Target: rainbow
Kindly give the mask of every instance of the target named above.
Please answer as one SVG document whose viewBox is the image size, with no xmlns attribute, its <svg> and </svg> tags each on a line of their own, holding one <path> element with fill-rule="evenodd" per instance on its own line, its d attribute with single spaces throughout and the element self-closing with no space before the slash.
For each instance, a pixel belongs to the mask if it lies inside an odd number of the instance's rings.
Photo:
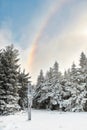
<svg viewBox="0 0 87 130">
<path fill-rule="evenodd" d="M 58 11 L 60 9 L 62 9 L 60 8 L 70 0 L 60 0 L 62 1 L 58 4 L 57 2 L 57 4 L 53 6 L 53 8 L 48 15 L 44 21 L 42 26 L 38 33 L 37 32 L 37 36 L 35 37 L 30 50 L 28 61 L 29 68 L 31 71 L 32 67 L 32 66 L 34 62 L 35 56 L 38 46 L 38 45 L 40 41 L 43 36 L 43 34 L 45 31 L 49 23 L 53 17 Z"/>
</svg>

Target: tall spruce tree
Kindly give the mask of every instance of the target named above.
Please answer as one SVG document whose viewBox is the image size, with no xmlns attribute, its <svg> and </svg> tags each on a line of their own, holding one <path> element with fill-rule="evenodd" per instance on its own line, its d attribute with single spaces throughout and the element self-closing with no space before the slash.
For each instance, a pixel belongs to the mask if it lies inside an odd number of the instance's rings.
<svg viewBox="0 0 87 130">
<path fill-rule="evenodd" d="M 8 114 L 12 112 L 14 112 L 20 109 L 19 105 L 18 104 L 19 97 L 18 94 L 18 88 L 19 90 L 18 83 L 18 67 L 19 69 L 18 60 L 19 62 L 18 54 L 18 50 L 14 49 L 13 45 L 9 46 L 7 46 L 5 50 L 4 48 L 2 54 L 0 61 L 1 59 L 0 64 L 0 68 L 2 71 L 0 73 L 1 73 L 0 75 L 2 75 L 1 78 L 1 87 L 3 92 L 0 97 L 0 101 L 2 101 L 2 104 L 0 104 L 1 105 L 0 108 L 4 108 L 2 109 L 0 109 L 0 113 L 3 114 Z"/>
</svg>

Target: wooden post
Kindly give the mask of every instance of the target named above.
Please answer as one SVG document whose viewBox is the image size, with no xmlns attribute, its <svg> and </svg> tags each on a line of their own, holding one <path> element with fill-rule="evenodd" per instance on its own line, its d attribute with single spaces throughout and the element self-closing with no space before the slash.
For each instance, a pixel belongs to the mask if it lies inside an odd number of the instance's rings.
<svg viewBox="0 0 87 130">
<path fill-rule="evenodd" d="M 31 108 L 28 102 L 28 120 L 31 120 Z"/>
</svg>

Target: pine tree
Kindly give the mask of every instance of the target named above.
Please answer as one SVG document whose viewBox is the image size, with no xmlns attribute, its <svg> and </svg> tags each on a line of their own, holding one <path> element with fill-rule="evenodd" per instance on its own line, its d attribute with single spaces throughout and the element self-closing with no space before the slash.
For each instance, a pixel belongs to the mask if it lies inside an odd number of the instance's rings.
<svg viewBox="0 0 87 130">
<path fill-rule="evenodd" d="M 3 51 L 1 59 L 1 64 L 0 68 L 1 67 L 0 69 L 2 69 L 3 76 L 2 79 L 3 77 L 2 81 L 3 81 L 1 84 L 2 90 L 6 93 L 2 93 L 4 94 L 0 96 L 0 101 L 2 98 L 3 103 L 2 106 L 3 104 L 3 109 L 1 110 L 2 114 L 4 114 L 14 112 L 20 109 L 19 105 L 18 104 L 19 97 L 18 92 L 19 87 L 18 86 L 18 67 L 19 69 L 18 60 L 19 62 L 18 54 L 18 50 L 14 49 L 13 45 L 9 46 L 7 46 L 5 50 L 4 48 Z"/>
<path fill-rule="evenodd" d="M 38 108 L 44 107 L 41 105 L 41 103 L 39 103 L 40 98 L 41 98 L 42 91 L 41 90 L 43 86 L 44 80 L 43 72 L 44 71 L 40 70 L 40 73 L 37 79 L 37 85 L 36 83 L 35 93 L 33 99 L 33 107 Z"/>
<path fill-rule="evenodd" d="M 6 99 L 6 95 L 5 97 L 6 93 L 5 88 L 3 86 L 5 75 L 3 68 L 3 66 L 2 61 L 1 63 L 3 56 L 2 58 L 3 53 L 0 49 L 0 116 L 2 114 L 4 109 L 5 109 L 6 105 L 6 101 L 5 103 Z"/>
<path fill-rule="evenodd" d="M 37 82 L 37 86 L 40 86 L 38 85 L 44 82 L 43 70 L 40 70 L 40 75 L 38 77 Z"/>
<path fill-rule="evenodd" d="M 20 88 L 18 92 L 19 94 L 20 99 L 19 100 L 19 104 L 21 107 L 21 109 L 23 109 L 27 107 L 27 94 L 28 88 L 28 84 L 30 81 L 29 82 L 30 77 L 28 72 L 26 75 L 25 70 L 22 71 L 24 72 L 20 72 L 19 70 L 18 81 L 19 79 Z"/>
<path fill-rule="evenodd" d="M 53 75 L 55 79 L 53 80 L 57 80 L 55 81 L 60 80 L 61 80 L 62 76 L 61 72 L 59 70 L 59 63 L 58 65 L 57 60 L 54 64 L 53 69 Z"/>
<path fill-rule="evenodd" d="M 78 70 L 76 67 L 75 63 L 73 62 L 72 66 L 71 67 L 70 78 L 72 82 L 77 82 Z"/>
<path fill-rule="evenodd" d="M 71 67 L 71 72 L 73 76 L 76 72 L 76 66 L 74 62 L 73 63 Z"/>
<path fill-rule="evenodd" d="M 81 68 L 87 69 L 87 58 L 85 54 L 83 53 L 85 52 L 82 52 L 80 58 L 80 64 Z"/>
</svg>

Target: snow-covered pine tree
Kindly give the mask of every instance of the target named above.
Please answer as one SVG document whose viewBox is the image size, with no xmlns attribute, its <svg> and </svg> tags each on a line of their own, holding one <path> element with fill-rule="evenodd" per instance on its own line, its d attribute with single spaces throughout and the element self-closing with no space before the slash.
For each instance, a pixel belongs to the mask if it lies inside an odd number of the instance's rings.
<svg viewBox="0 0 87 130">
<path fill-rule="evenodd" d="M 78 81 L 77 79 L 78 84 L 77 88 L 80 92 L 80 93 L 77 97 L 76 104 L 77 102 L 78 108 L 79 109 L 81 110 L 79 111 L 87 111 L 87 58 L 85 54 L 84 53 L 83 51 L 80 56 L 80 68 L 78 68 L 78 76 L 77 77 Z"/>
<path fill-rule="evenodd" d="M 70 91 L 72 96 L 71 96 L 69 100 L 70 100 L 71 104 L 71 108 L 70 106 L 69 109 L 66 110 L 71 111 L 86 111 L 87 109 L 87 98 L 86 83 L 86 79 L 87 75 L 86 77 L 87 73 L 86 68 L 86 64 L 87 60 L 86 62 L 86 57 L 84 53 L 82 51 L 80 61 L 80 68 L 76 68 L 75 64 L 73 63 L 71 68 L 70 77 Z"/>
<path fill-rule="evenodd" d="M 21 105 L 21 109 L 23 109 L 27 107 L 27 95 L 28 91 L 27 93 L 28 89 L 28 84 L 30 81 L 29 80 L 30 78 L 29 73 L 26 74 L 24 69 L 22 73 L 19 69 L 19 73 L 18 77 L 20 88 L 18 92 L 19 94 L 19 99 L 20 97 L 19 102 L 20 107 Z"/>
<path fill-rule="evenodd" d="M 43 70 L 40 70 L 40 73 L 37 79 L 37 88 L 39 85 L 40 84 L 44 82 L 44 79 Z"/>
<path fill-rule="evenodd" d="M 71 65 L 70 77 L 71 82 L 77 82 L 78 70 L 76 67 L 75 63 L 73 61 L 72 67 Z"/>
<path fill-rule="evenodd" d="M 2 61 L 1 63 L 3 56 L 2 58 L 3 53 L 0 49 L 0 116 L 2 114 L 6 106 L 6 101 L 5 103 L 6 99 L 6 95 L 5 97 L 6 93 L 5 88 L 3 86 L 5 74 L 3 68 L 3 66 Z"/>
<path fill-rule="evenodd" d="M 54 80 L 57 80 L 55 81 L 61 80 L 62 76 L 61 72 L 59 70 L 59 65 L 57 61 L 54 63 L 53 70 L 53 74 Z"/>
<path fill-rule="evenodd" d="M 78 69 L 79 71 L 79 83 L 82 82 L 86 82 L 87 74 L 87 58 L 85 54 L 83 53 L 85 52 L 82 52 L 80 58 L 80 68 Z"/>
<path fill-rule="evenodd" d="M 66 98 L 63 103 L 65 108 L 65 111 L 83 111 L 83 106 L 80 101 L 81 99 L 82 101 L 82 97 L 81 97 L 83 92 L 82 91 L 83 87 L 81 90 L 81 86 L 83 86 L 80 81 L 80 77 L 81 77 L 79 70 L 76 66 L 74 62 L 71 67 L 70 74 L 69 72 L 70 76 L 68 81 L 66 76 L 66 83 L 64 84 L 65 88 L 65 91 L 70 93 L 70 96 L 67 101 Z"/>
<path fill-rule="evenodd" d="M 5 50 L 4 48 L 3 51 L 1 58 L 1 66 L 0 66 L 3 71 L 3 78 L 2 76 L 3 80 L 2 78 L 3 83 L 2 81 L 1 85 L 3 92 L 4 93 L 0 96 L 0 100 L 4 101 L 2 102 L 4 103 L 0 104 L 4 106 L 0 106 L 1 108 L 3 107 L 2 111 L 1 109 L 0 112 L 2 114 L 9 114 L 16 111 L 20 109 L 19 105 L 18 104 L 19 97 L 18 92 L 17 94 L 19 88 L 18 87 L 18 67 L 19 69 L 18 60 L 19 62 L 18 54 L 18 50 L 14 49 L 13 45 L 9 46 L 7 46 Z"/>
<path fill-rule="evenodd" d="M 60 83 L 62 76 L 61 72 L 59 70 L 59 66 L 57 62 L 55 62 L 52 71 L 53 69 L 52 74 L 52 78 L 51 82 L 52 80 L 51 85 L 50 89 L 51 87 L 51 94 L 52 92 L 51 96 L 52 95 L 50 98 L 51 109 L 61 109 L 62 107 L 62 87 Z"/>
<path fill-rule="evenodd" d="M 49 109 L 53 108 L 52 107 L 51 102 L 51 100 L 53 96 L 52 88 L 53 78 L 53 68 L 50 67 L 49 71 L 47 71 L 43 85 L 43 87 L 41 89 L 41 96 L 39 102 L 43 104 L 44 106 L 44 108 Z"/>
<path fill-rule="evenodd" d="M 71 73 L 73 76 L 76 72 L 76 66 L 74 62 L 73 63 L 71 67 Z"/>
<path fill-rule="evenodd" d="M 52 69 L 51 67 L 49 70 L 46 74 L 45 79 L 40 88 L 39 93 L 40 94 L 38 99 L 39 107 L 40 108 L 56 109 L 58 109 L 60 108 L 62 97 L 61 99 L 62 88 L 59 82 L 60 74 L 58 70 L 58 64 L 56 61 L 54 65 Z M 36 94 L 38 94 L 37 92 L 36 90 Z"/>
<path fill-rule="evenodd" d="M 87 58 L 85 54 L 84 53 L 83 51 L 80 56 L 80 65 L 82 69 L 87 69 Z"/>
<path fill-rule="evenodd" d="M 77 89 L 78 83 L 77 82 L 77 78 L 78 72 L 77 74 L 78 68 L 77 70 L 76 66 L 74 62 L 73 63 L 70 70 L 68 71 L 69 77 L 67 81 L 64 86 L 65 86 L 66 95 L 67 93 L 68 92 L 70 96 L 69 96 L 68 100 L 66 100 L 64 101 L 66 106 L 66 109 L 64 110 L 68 111 L 72 111 L 72 110 L 76 105 L 76 99 L 79 92 Z"/>
<path fill-rule="evenodd" d="M 42 94 L 41 89 L 43 87 L 44 79 L 43 70 L 40 70 L 40 73 L 37 79 L 37 85 L 36 83 L 35 93 L 33 99 L 33 107 L 36 108 L 40 108 L 44 106 L 40 103 L 39 102 L 39 101 L 41 97 L 41 92 Z"/>
</svg>

